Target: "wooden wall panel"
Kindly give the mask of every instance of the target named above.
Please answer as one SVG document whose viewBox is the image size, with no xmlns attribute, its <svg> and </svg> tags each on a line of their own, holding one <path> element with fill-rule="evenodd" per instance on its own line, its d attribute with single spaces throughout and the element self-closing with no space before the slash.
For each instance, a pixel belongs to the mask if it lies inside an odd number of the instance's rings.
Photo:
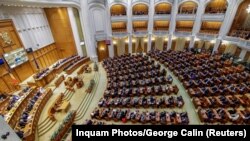
<svg viewBox="0 0 250 141">
<path fill-rule="evenodd" d="M 135 53 L 136 43 L 132 43 L 132 53 Z"/>
<path fill-rule="evenodd" d="M 129 47 L 127 42 L 125 45 L 125 54 L 129 54 Z"/>
<path fill-rule="evenodd" d="M 118 56 L 117 45 L 113 45 L 114 51 L 114 56 L 117 57 Z"/>
<path fill-rule="evenodd" d="M 23 81 L 34 74 L 37 70 L 38 72 L 35 62 L 35 60 L 36 60 L 40 68 L 41 69 L 50 66 L 58 60 L 60 59 L 58 53 L 57 49 L 55 44 L 54 43 L 40 49 L 28 54 L 29 61 L 13 69 L 10 69 L 6 62 L 5 64 L 0 66 L 0 91 L 8 92 L 12 92 L 13 91 L 18 90 L 18 87 L 14 85 L 14 83 L 13 79 L 10 74 L 11 73 L 19 83 Z M 3 54 L 19 48 L 23 47 L 23 44 L 17 33 L 17 32 L 13 23 L 11 20 L 4 20 L 0 21 L 0 32 L 7 32 L 13 42 L 14 43 L 5 47 L 2 47 L 4 44 L 2 39 L 0 37 L 0 56 L 4 55 Z"/>
<path fill-rule="evenodd" d="M 0 91 L 9 92 L 17 90 L 19 88 L 14 83 L 12 75 L 13 76 L 14 76 L 18 83 L 26 79 L 33 74 L 33 70 L 29 62 L 27 62 L 11 70 L 5 61 L 5 64 L 0 66 Z M 0 33 L 8 33 L 8 36 L 12 42 L 11 44 L 7 44 L 5 43 L 3 38 L 0 38 L 0 56 L 1 56 L 5 53 L 15 50 L 19 48 L 23 48 L 24 47 L 22 42 L 18 34 L 12 21 L 13 20 L 0 20 Z"/>
<path fill-rule="evenodd" d="M 35 59 L 40 69 L 46 68 L 50 66 L 60 59 L 60 57 L 59 57 L 57 52 L 58 52 L 56 47 L 54 43 L 52 44 L 51 44 L 35 51 L 34 51 L 32 56 L 32 54 L 32 53 L 29 54 L 29 58 L 32 66 L 34 70 L 38 71 L 36 67 L 35 61 Z M 33 58 L 33 55 L 35 55 L 34 56 Z"/>
<path fill-rule="evenodd" d="M 67 8 L 46 8 L 44 9 L 53 35 L 55 42 L 55 44 L 58 49 L 60 57 L 63 58 L 68 57 L 72 55 L 77 54 L 76 47 L 72 30 L 69 18 L 67 11 Z"/>
<path fill-rule="evenodd" d="M 98 41 L 97 46 L 99 47 L 97 47 L 98 61 L 100 62 L 109 57 L 109 55 L 108 46 L 107 46 L 105 41 Z"/>
</svg>

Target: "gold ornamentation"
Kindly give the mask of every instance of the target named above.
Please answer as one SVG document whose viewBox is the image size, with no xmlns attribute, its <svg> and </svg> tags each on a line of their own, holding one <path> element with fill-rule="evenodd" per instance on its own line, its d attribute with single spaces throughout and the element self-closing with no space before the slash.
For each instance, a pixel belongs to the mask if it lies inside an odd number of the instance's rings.
<svg viewBox="0 0 250 141">
<path fill-rule="evenodd" d="M 0 36 L 3 40 L 6 45 L 11 45 L 12 43 L 12 41 L 8 33 L 9 32 L 2 32 L 1 31 Z"/>
</svg>

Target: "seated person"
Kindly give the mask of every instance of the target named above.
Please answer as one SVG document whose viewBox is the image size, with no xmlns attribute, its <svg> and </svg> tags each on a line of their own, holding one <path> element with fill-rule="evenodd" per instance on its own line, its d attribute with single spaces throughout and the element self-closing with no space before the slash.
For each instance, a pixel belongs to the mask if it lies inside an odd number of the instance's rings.
<svg viewBox="0 0 250 141">
<path fill-rule="evenodd" d="M 239 120 L 240 118 L 239 113 L 236 113 L 238 112 L 234 109 L 230 109 L 229 111 L 228 109 L 229 117 L 233 123 L 234 122 L 235 122 Z"/>
</svg>

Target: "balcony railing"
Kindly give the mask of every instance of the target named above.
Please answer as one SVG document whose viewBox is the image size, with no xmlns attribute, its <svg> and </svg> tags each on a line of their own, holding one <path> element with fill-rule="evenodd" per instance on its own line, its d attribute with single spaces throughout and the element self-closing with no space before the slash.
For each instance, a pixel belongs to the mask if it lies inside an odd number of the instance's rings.
<svg viewBox="0 0 250 141">
<path fill-rule="evenodd" d="M 225 14 L 223 13 L 221 14 L 217 13 L 219 14 L 215 13 L 213 14 L 203 14 L 202 19 L 202 20 L 209 21 L 223 21 L 225 17 Z"/>
<path fill-rule="evenodd" d="M 250 49 L 250 40 L 246 40 L 241 38 L 229 36 L 225 36 L 224 39 L 225 40 L 230 41 L 228 42 L 232 42 L 236 44 L 241 47 L 244 47 Z"/>
<path fill-rule="evenodd" d="M 129 34 L 125 31 L 123 32 L 115 32 L 111 33 L 113 34 L 113 37 L 122 38 L 127 36 Z"/>
<path fill-rule="evenodd" d="M 115 22 L 116 21 L 126 21 L 127 20 L 127 16 L 126 15 L 122 15 L 120 16 L 111 16 L 111 21 Z"/>
<path fill-rule="evenodd" d="M 149 16 L 147 15 L 133 15 L 132 18 L 132 20 L 148 20 Z"/>
<path fill-rule="evenodd" d="M 169 21 L 171 17 L 171 15 L 170 14 L 166 15 L 161 15 L 155 14 L 154 16 L 154 20 L 168 20 Z"/>
<path fill-rule="evenodd" d="M 147 35 L 148 31 L 146 30 L 136 30 L 138 31 L 134 31 L 133 34 L 137 37 L 145 37 L 143 36 Z"/>
<path fill-rule="evenodd" d="M 176 19 L 177 20 L 195 20 L 196 14 L 177 14 Z"/>
<path fill-rule="evenodd" d="M 175 36 L 180 37 L 187 37 L 192 35 L 192 31 L 176 31 L 175 34 Z"/>
<path fill-rule="evenodd" d="M 198 33 L 197 36 L 199 39 L 206 40 L 212 40 L 217 38 L 219 36 L 216 34 L 202 33 Z"/>
<path fill-rule="evenodd" d="M 153 34 L 154 32 L 154 35 L 161 36 L 165 36 L 169 34 L 169 31 L 167 30 L 154 30 Z"/>
</svg>

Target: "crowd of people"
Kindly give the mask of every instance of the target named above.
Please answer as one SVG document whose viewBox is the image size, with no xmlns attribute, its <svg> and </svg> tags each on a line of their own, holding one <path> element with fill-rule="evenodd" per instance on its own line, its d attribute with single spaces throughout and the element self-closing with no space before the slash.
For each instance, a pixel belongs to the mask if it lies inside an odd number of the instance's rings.
<svg viewBox="0 0 250 141">
<path fill-rule="evenodd" d="M 104 93 L 105 97 L 131 96 L 148 95 L 161 95 L 165 93 L 168 94 L 174 93 L 177 94 L 179 90 L 176 85 L 170 85 L 174 79 L 170 76 L 166 76 L 166 70 L 164 69 L 161 70 L 161 66 L 159 64 L 155 64 L 155 61 L 151 60 L 146 56 L 141 55 L 126 55 L 116 58 L 111 59 L 111 58 L 107 59 L 103 61 L 103 65 L 107 73 L 108 82 L 107 87 Z"/>
<path fill-rule="evenodd" d="M 214 122 L 213 118 L 218 119 L 217 122 L 222 122 L 223 119 L 229 122 L 237 121 L 237 123 L 249 123 L 249 119 L 247 113 L 249 114 L 249 110 L 246 109 L 249 107 L 249 97 L 248 93 L 250 92 L 250 76 L 248 72 L 243 65 L 237 65 L 233 64 L 231 60 L 222 59 L 222 55 L 218 54 L 211 55 L 210 53 L 206 53 L 194 54 L 192 52 L 186 51 L 176 52 L 178 51 L 153 51 L 148 53 L 148 55 L 164 64 L 167 67 L 176 75 L 186 89 L 188 93 L 193 100 L 194 105 L 198 108 L 201 121 L 206 122 Z M 245 116 L 237 116 L 237 120 L 232 120 L 232 114 L 231 113 L 242 115 L 238 107 L 246 108 L 245 112 Z M 229 114 L 223 114 L 223 111 L 228 112 Z M 227 109 L 231 107 L 231 110 Z M 225 115 L 228 118 L 224 118 Z"/>
<path fill-rule="evenodd" d="M 124 97 L 118 98 L 120 97 L 114 98 L 109 98 L 105 97 L 100 99 L 98 105 L 100 107 L 136 107 L 140 107 L 147 108 L 145 107 L 168 108 L 173 108 L 177 107 L 179 108 L 183 107 L 184 103 L 182 96 L 168 96 L 170 97 L 165 96 L 159 97 L 153 96 L 149 96 L 147 97 L 144 96 L 140 97 Z"/>
<path fill-rule="evenodd" d="M 177 94 L 179 90 L 177 86 L 172 84 L 173 80 L 172 76 L 168 75 L 166 70 L 158 63 L 150 58 L 146 55 L 141 53 L 139 54 L 132 54 L 124 55 L 117 57 L 105 59 L 103 62 L 103 66 L 106 71 L 107 77 L 107 86 L 103 96 L 100 100 L 98 104 L 99 108 L 96 108 L 91 114 L 91 119 L 105 120 L 109 121 L 110 120 L 124 122 L 130 121 L 134 123 L 137 122 L 142 124 L 146 123 L 157 124 L 188 124 L 189 120 L 188 116 L 186 112 L 178 113 L 172 110 L 171 112 L 163 111 L 158 111 L 159 108 L 182 108 L 184 104 L 183 96 L 173 96 L 172 94 L 178 95 Z M 119 107 L 120 108 L 137 108 L 133 111 L 122 109 L 115 109 Z M 142 108 L 151 108 L 155 111 L 142 111 L 141 107 Z M 93 124 L 93 121 L 87 120 L 88 124 Z"/>
<path fill-rule="evenodd" d="M 237 29 L 239 30 L 235 30 L 231 32 L 230 36 L 241 38 L 246 40 L 250 40 L 250 31 L 249 30 L 241 29 Z"/>
<path fill-rule="evenodd" d="M 188 113 L 184 112 L 179 113 L 174 111 L 170 112 L 164 111 L 161 112 L 157 111 L 146 111 L 132 110 L 105 108 L 96 108 L 91 114 L 91 118 L 93 119 L 97 119 L 109 121 L 111 120 L 114 121 L 121 121 L 125 123 L 129 121 L 130 121 L 133 123 L 139 123 L 143 124 L 147 123 L 156 124 L 164 124 L 162 125 L 171 124 L 184 124 L 184 125 L 189 123 L 189 119 L 187 114 Z"/>
</svg>

